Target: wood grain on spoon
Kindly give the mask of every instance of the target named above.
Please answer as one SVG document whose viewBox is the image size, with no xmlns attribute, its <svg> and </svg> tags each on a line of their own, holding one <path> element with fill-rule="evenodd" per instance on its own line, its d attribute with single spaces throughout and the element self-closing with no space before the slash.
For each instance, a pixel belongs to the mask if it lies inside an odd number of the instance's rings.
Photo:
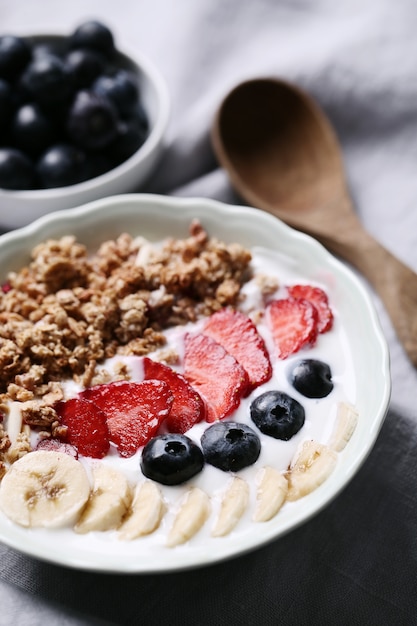
<svg viewBox="0 0 417 626">
<path fill-rule="evenodd" d="M 329 122 L 319 107 L 305 92 L 287 82 L 276 79 L 254 79 L 238 85 L 225 99 L 219 109 L 212 128 L 213 146 L 220 163 L 227 170 L 234 188 L 249 204 L 272 213 L 293 227 L 311 235 L 321 242 L 330 250 L 355 266 L 371 283 L 381 298 L 391 318 L 394 327 L 412 363 L 417 367 L 417 274 L 400 261 L 366 232 L 355 213 L 347 187 L 339 143 Z"/>
</svg>

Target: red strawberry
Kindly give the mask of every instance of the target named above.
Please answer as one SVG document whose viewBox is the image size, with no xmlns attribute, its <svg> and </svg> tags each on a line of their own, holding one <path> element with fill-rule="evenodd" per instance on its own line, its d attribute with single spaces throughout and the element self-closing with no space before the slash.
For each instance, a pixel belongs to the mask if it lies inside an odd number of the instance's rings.
<svg viewBox="0 0 417 626">
<path fill-rule="evenodd" d="M 240 312 L 228 308 L 220 310 L 209 317 L 204 326 L 203 333 L 211 337 L 225 348 L 247 372 L 249 380 L 248 393 L 271 378 L 272 374 L 272 368 L 264 342 L 255 325 L 248 316 Z"/>
<path fill-rule="evenodd" d="M 242 396 L 246 393 L 248 385 L 248 378 L 245 370 L 222 346 L 210 337 L 202 334 L 191 335 L 187 334 L 185 338 L 184 374 L 190 383 L 200 394 L 207 403 L 206 421 L 211 422 L 222 419 L 230 415 L 239 405 Z"/>
<path fill-rule="evenodd" d="M 35 450 L 49 450 L 63 452 L 76 459 L 78 459 L 78 451 L 76 447 L 68 443 L 63 442 L 58 439 L 52 438 L 47 438 L 40 440 L 36 446 Z"/>
<path fill-rule="evenodd" d="M 299 298 L 286 298 L 272 301 L 268 306 L 268 317 L 274 342 L 278 353 L 278 358 L 284 359 L 301 349 L 304 346 L 308 344 L 314 344 L 317 336 L 317 327 L 318 315 L 317 310 L 309 301 Z"/>
<path fill-rule="evenodd" d="M 67 426 L 67 433 L 63 441 L 76 447 L 79 453 L 85 456 L 96 458 L 103 458 L 109 452 L 109 433 L 104 413 L 97 406 L 85 399 L 77 398 L 73 398 L 66 401 L 59 402 L 55 407 L 57 413 L 61 424 Z"/>
<path fill-rule="evenodd" d="M 198 393 L 194 390 L 186 379 L 168 366 L 145 357 L 143 361 L 145 379 L 154 379 L 161 380 L 168 384 L 173 396 L 173 402 L 171 410 L 164 423 L 171 433 L 184 433 L 190 429 L 193 425 L 203 419 L 205 415 L 205 405 Z"/>
<path fill-rule="evenodd" d="M 318 312 L 318 333 L 324 333 L 331 329 L 333 324 L 333 314 L 330 308 L 327 294 L 320 287 L 308 285 L 299 284 L 288 287 L 288 291 L 289 295 L 295 298 L 302 298 L 308 301 L 315 306 Z"/>
<path fill-rule="evenodd" d="M 168 385 L 164 382 L 155 380 L 148 380 L 139 383 L 124 381 L 119 381 L 95 386 L 82 391 L 80 396 L 89 400 L 105 414 L 110 435 L 110 441 L 116 445 L 120 456 L 127 458 L 133 455 L 136 451 L 153 437 L 163 421 L 169 414 L 173 401 L 173 397 Z"/>
</svg>

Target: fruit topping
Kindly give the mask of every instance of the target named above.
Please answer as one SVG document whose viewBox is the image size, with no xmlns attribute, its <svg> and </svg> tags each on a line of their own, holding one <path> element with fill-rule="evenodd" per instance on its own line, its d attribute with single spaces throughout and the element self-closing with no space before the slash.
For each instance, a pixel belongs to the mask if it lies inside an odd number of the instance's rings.
<svg viewBox="0 0 417 626">
<path fill-rule="evenodd" d="M 54 136 L 54 129 L 48 117 L 36 103 L 30 103 L 24 105 L 17 110 L 11 124 L 11 135 L 16 147 L 32 157 L 37 157 L 51 144 Z"/>
<path fill-rule="evenodd" d="M 44 106 L 49 107 L 67 101 L 72 92 L 72 83 L 70 74 L 63 60 L 56 56 L 48 55 L 43 55 L 33 59 L 25 69 L 20 79 L 20 87 L 28 98 Z"/>
<path fill-rule="evenodd" d="M 35 170 L 33 165 L 29 158 L 22 152 L 15 148 L 0 148 L 0 187 L 16 190 L 32 189 L 35 185 Z"/>
<path fill-rule="evenodd" d="M 327 294 L 320 288 L 316 286 L 298 284 L 288 287 L 288 292 L 291 297 L 296 298 L 301 298 L 307 300 L 317 308 L 318 315 L 317 330 L 320 333 L 324 333 L 331 329 L 333 322 L 333 314 L 330 307 Z"/>
<path fill-rule="evenodd" d="M 206 421 L 211 422 L 222 419 L 228 416 L 239 406 L 241 398 L 245 395 L 248 385 L 248 378 L 245 370 L 221 345 L 211 338 L 202 334 L 192 335 L 188 333 L 185 337 L 184 375 L 205 401 L 207 406 Z"/>
<path fill-rule="evenodd" d="M 317 359 L 303 359 L 296 362 L 291 368 L 289 372 L 289 380 L 296 390 L 303 395 L 309 398 L 325 398 L 333 389 L 332 374 L 328 364 Z"/>
<path fill-rule="evenodd" d="M 272 368 L 264 341 L 259 334 L 255 325 L 250 318 L 243 313 L 229 308 L 224 308 L 210 316 L 204 326 L 203 332 L 222 345 L 238 362 L 246 370 L 249 380 L 248 393 L 254 388 L 268 381 L 272 375 Z"/>
<path fill-rule="evenodd" d="M 90 401 L 105 414 L 109 431 L 110 441 L 116 445 L 120 456 L 126 458 L 133 456 L 137 450 L 151 439 L 169 413 L 173 402 L 173 397 L 168 385 L 161 381 L 149 380 L 138 383 L 123 381 L 119 381 L 91 387 L 79 393 L 81 397 Z"/>
<path fill-rule="evenodd" d="M 8 80 L 13 80 L 24 68 L 29 61 L 31 56 L 30 48 L 24 39 L 20 37 L 12 35 L 5 35 L 0 37 L 0 77 L 4 78 Z"/>
<path fill-rule="evenodd" d="M 68 454 L 74 458 L 78 460 L 78 451 L 76 447 L 68 443 L 62 442 L 61 440 L 54 438 L 47 438 L 45 439 L 41 439 L 36 446 L 35 450 L 47 450 L 61 452 Z"/>
<path fill-rule="evenodd" d="M 267 312 L 268 312 L 267 319 L 270 326 L 278 357 L 284 359 L 308 345 L 313 345 L 317 336 L 317 324 L 318 316 L 317 309 L 307 300 L 299 298 L 287 298 L 283 299 L 274 300 L 268 305 Z"/>
<path fill-rule="evenodd" d="M 49 188 L 65 186 L 78 183 L 84 180 L 85 176 L 86 161 L 85 154 L 76 147 L 69 144 L 58 144 L 47 149 L 39 160 L 37 166 L 37 171 L 41 187 Z"/>
<path fill-rule="evenodd" d="M 59 417 L 60 424 L 66 427 L 66 433 L 60 437 L 64 442 L 75 446 L 81 455 L 99 459 L 105 457 L 109 450 L 109 432 L 105 415 L 101 409 L 88 400 L 80 398 L 73 398 L 66 401 L 60 402 L 55 406 L 56 411 Z"/>
<path fill-rule="evenodd" d="M 253 429 L 243 423 L 229 422 L 218 422 L 206 429 L 201 438 L 201 443 L 205 461 L 223 471 L 238 471 L 255 463 L 259 456 L 261 448 L 260 439 Z"/>
<path fill-rule="evenodd" d="M 99 150 L 109 145 L 111 141 L 115 139 L 117 135 L 117 114 L 111 102 L 88 90 L 83 90 L 78 92 L 69 111 L 67 125 L 67 130 L 69 135 L 76 144 L 87 150 Z"/>
<path fill-rule="evenodd" d="M 95 81 L 92 88 L 95 93 L 110 100 L 117 110 L 122 118 L 130 117 L 134 112 L 139 98 L 139 92 L 137 84 L 132 75 L 125 70 L 120 70 L 111 76 L 102 75 Z"/>
<path fill-rule="evenodd" d="M 177 485 L 185 482 L 197 474 L 203 469 L 204 463 L 204 459 L 203 454 L 199 446 L 187 436 L 179 434 L 164 434 L 155 437 L 148 442 L 143 449 L 141 460 L 141 468 L 144 475 L 148 478 L 165 485 Z"/>
<path fill-rule="evenodd" d="M 337 463 L 337 453 L 328 447 L 313 440 L 303 442 L 291 463 L 290 468 L 287 474 L 288 484 L 288 489 L 287 500 L 294 501 L 299 499 L 309 494 L 322 484 L 330 475 L 333 471 Z"/>
<path fill-rule="evenodd" d="M 70 48 L 88 48 L 96 51 L 110 57 L 114 54 L 114 42 L 112 33 L 106 25 L 96 20 L 89 20 L 80 25 L 72 34 L 69 39 Z"/>
<path fill-rule="evenodd" d="M 194 424 L 202 420 L 205 416 L 205 405 L 198 393 L 193 388 L 185 378 L 163 363 L 157 362 L 145 357 L 143 361 L 145 379 L 152 379 L 161 380 L 168 384 L 173 396 L 173 403 L 169 414 L 164 423 L 165 426 L 170 433 L 184 433 L 190 429 Z"/>
<path fill-rule="evenodd" d="M 92 49 L 83 48 L 79 48 L 70 51 L 65 58 L 65 63 L 70 72 L 72 81 L 75 88 L 80 89 L 84 89 L 90 87 L 93 82 L 105 69 L 105 62 L 102 56 Z"/>
<path fill-rule="evenodd" d="M 251 403 L 250 410 L 251 419 L 262 433 L 281 440 L 287 441 L 297 434 L 304 424 L 305 420 L 305 412 L 303 407 L 299 402 L 283 392 L 277 391 L 268 391 L 263 393 L 259 396 Z"/>
</svg>

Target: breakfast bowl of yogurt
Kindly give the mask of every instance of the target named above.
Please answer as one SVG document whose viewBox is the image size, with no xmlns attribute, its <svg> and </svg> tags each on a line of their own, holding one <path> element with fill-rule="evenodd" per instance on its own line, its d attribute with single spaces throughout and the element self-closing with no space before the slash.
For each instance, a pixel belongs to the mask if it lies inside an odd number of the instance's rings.
<svg viewBox="0 0 417 626">
<path fill-rule="evenodd" d="M 141 193 L 102 199 L 74 209 L 55 212 L 0 238 L 1 283 L 0 400 L 0 539 L 8 545 L 37 558 L 80 569 L 127 573 L 163 572 L 207 565 L 254 549 L 291 531 L 325 507 L 353 478 L 374 445 L 387 410 L 390 395 L 389 352 L 368 291 L 360 279 L 313 240 L 258 209 L 228 205 L 202 198 L 179 199 Z"/>
</svg>

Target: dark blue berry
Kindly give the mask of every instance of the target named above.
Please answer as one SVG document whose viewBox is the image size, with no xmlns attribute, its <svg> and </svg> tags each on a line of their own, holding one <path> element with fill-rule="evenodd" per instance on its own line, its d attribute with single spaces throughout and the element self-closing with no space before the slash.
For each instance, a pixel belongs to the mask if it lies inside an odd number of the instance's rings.
<svg viewBox="0 0 417 626">
<path fill-rule="evenodd" d="M 13 81 L 17 78 L 29 62 L 31 58 L 31 51 L 29 46 L 23 38 L 11 35 L 5 35 L 0 37 L 0 77 Z"/>
<path fill-rule="evenodd" d="M 59 57 L 50 55 L 44 55 L 36 57 L 27 67 L 21 76 L 20 86 L 28 98 L 35 101 L 43 106 L 52 106 L 65 101 L 69 98 L 73 90 L 71 76 L 64 63 Z"/>
<path fill-rule="evenodd" d="M 305 412 L 303 407 L 299 402 L 283 392 L 273 390 L 265 392 L 252 401 L 250 408 L 250 412 L 251 418 L 260 431 L 269 436 L 286 441 L 292 438 L 303 427 L 305 420 Z"/>
<path fill-rule="evenodd" d="M 259 456 L 261 448 L 260 439 L 253 429 L 245 424 L 232 422 L 217 422 L 205 430 L 201 438 L 201 443 L 205 461 L 223 471 L 238 471 L 255 463 Z"/>
<path fill-rule="evenodd" d="M 328 364 L 316 359 L 304 359 L 296 362 L 294 366 L 290 369 L 289 376 L 289 380 L 296 390 L 303 395 L 310 398 L 322 398 L 327 396 L 333 389 L 332 374 Z"/>
<path fill-rule="evenodd" d="M 78 92 L 72 105 L 69 112 L 67 124 L 67 130 L 70 140 L 76 144 L 87 150 L 97 150 L 103 148 L 109 144 L 117 137 L 118 131 L 118 120 L 116 112 L 110 102 L 94 93 L 86 90 Z"/>
<path fill-rule="evenodd" d="M 86 158 L 84 152 L 73 146 L 68 144 L 59 144 L 51 147 L 41 156 L 37 164 L 37 170 L 42 187 L 47 188 L 52 188 L 66 186 L 82 182 L 86 176 L 86 170 L 85 166 Z"/>
<path fill-rule="evenodd" d="M 111 144 L 108 149 L 109 158 L 114 166 L 118 165 L 125 161 L 135 153 L 139 149 L 146 139 L 146 132 L 141 129 L 137 124 L 133 123 L 121 124 L 116 139 Z"/>
<path fill-rule="evenodd" d="M 12 90 L 8 82 L 0 78 L 0 127 L 3 129 L 8 123 L 12 114 L 13 110 L 13 103 Z"/>
<path fill-rule="evenodd" d="M 109 99 L 114 105 L 121 117 L 128 117 L 132 115 L 137 107 L 139 98 L 139 92 L 137 84 L 130 73 L 124 70 L 120 70 L 112 76 L 100 76 L 94 83 L 92 88 L 96 93 Z"/>
<path fill-rule="evenodd" d="M 197 474 L 203 469 L 204 463 L 203 453 L 197 444 L 185 435 L 177 434 L 165 434 L 153 438 L 143 448 L 141 459 L 141 468 L 144 475 L 148 478 L 165 485 L 177 485 L 185 482 Z"/>
<path fill-rule="evenodd" d="M 36 156 L 40 154 L 52 143 L 54 136 L 54 129 L 49 119 L 40 108 L 37 104 L 26 104 L 18 109 L 12 121 L 11 136 L 15 146 L 26 153 L 32 156 Z"/>
<path fill-rule="evenodd" d="M 73 32 L 69 38 L 70 48 L 90 48 L 110 57 L 114 54 L 114 41 L 112 33 L 108 27 L 102 23 L 96 20 L 91 20 L 82 24 Z"/>
<path fill-rule="evenodd" d="M 65 58 L 66 65 L 72 77 L 73 83 L 76 89 L 84 89 L 91 86 L 91 85 L 96 78 L 101 75 L 105 67 L 105 63 L 102 55 L 93 50 L 80 48 L 70 51 Z"/>
<path fill-rule="evenodd" d="M 20 190 L 31 189 L 35 187 L 36 179 L 34 166 L 30 159 L 19 150 L 11 148 L 0 148 L 0 187 L 5 189 Z"/>
</svg>

